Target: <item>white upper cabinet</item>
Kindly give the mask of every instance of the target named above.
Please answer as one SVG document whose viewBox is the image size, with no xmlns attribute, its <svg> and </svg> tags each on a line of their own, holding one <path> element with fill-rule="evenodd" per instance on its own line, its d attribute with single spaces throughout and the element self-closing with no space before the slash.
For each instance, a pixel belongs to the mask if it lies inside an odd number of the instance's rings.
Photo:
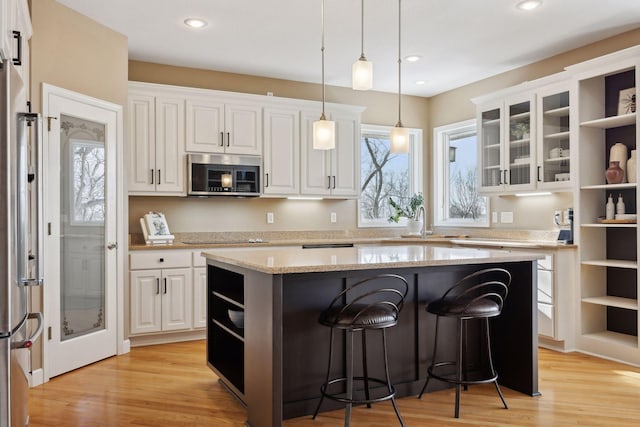
<svg viewBox="0 0 640 427">
<path fill-rule="evenodd" d="M 184 117 L 184 99 L 167 95 L 159 95 L 155 96 L 130 91 L 128 106 L 128 130 L 129 138 L 128 177 L 130 194 L 185 195 Z"/>
<path fill-rule="evenodd" d="M 559 74 L 531 82 L 475 100 L 477 107 L 478 137 L 478 156 L 480 167 L 478 171 L 479 192 L 484 193 L 512 194 L 516 192 L 543 190 L 571 190 L 570 131 L 570 100 L 569 81 L 565 74 Z"/>
<path fill-rule="evenodd" d="M 256 103 L 225 102 L 214 97 L 201 98 L 197 97 L 189 97 L 186 101 L 186 151 L 190 152 L 211 153 L 221 153 L 247 155 L 260 155 L 262 150 L 262 107 Z"/>
<path fill-rule="evenodd" d="M 307 110 L 301 112 L 301 194 L 311 196 L 358 197 L 360 180 L 360 113 L 336 111 L 328 113 L 329 119 L 336 122 L 336 148 L 331 150 L 313 150 L 313 124 L 320 116 L 320 110 Z"/>
<path fill-rule="evenodd" d="M 264 112 L 264 147 L 263 194 L 268 195 L 298 195 L 300 191 L 300 164 L 299 160 L 300 132 L 299 110 L 295 108 L 277 107 L 265 107 Z"/>
</svg>

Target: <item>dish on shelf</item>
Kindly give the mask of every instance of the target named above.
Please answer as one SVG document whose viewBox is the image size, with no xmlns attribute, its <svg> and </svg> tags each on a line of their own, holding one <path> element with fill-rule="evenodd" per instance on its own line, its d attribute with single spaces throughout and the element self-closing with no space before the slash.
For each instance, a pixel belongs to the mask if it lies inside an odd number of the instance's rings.
<svg viewBox="0 0 640 427">
<path fill-rule="evenodd" d="M 526 157 L 518 157 L 514 159 L 514 164 L 525 163 L 529 163 L 530 161 L 530 157 L 528 156 Z"/>
<path fill-rule="evenodd" d="M 569 181 L 570 179 L 570 173 L 557 173 L 559 174 L 555 174 L 554 179 L 555 177 L 555 181 Z"/>
<path fill-rule="evenodd" d="M 637 214 L 615 214 L 615 219 L 618 220 L 637 220 Z"/>
<path fill-rule="evenodd" d="M 600 217 L 596 219 L 598 223 L 609 224 L 632 224 L 637 223 L 637 219 L 605 219 L 604 217 Z"/>
<path fill-rule="evenodd" d="M 234 326 L 240 329 L 244 328 L 244 311 L 242 310 L 235 310 L 229 309 L 228 312 L 229 319 L 230 319 Z"/>
</svg>

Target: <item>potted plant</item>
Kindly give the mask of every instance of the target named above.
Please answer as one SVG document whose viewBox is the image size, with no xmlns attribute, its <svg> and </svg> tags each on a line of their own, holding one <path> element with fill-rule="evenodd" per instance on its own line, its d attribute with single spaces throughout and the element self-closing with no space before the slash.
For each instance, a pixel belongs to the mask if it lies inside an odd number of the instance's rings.
<svg viewBox="0 0 640 427">
<path fill-rule="evenodd" d="M 393 211 L 388 220 L 390 222 L 394 222 L 398 223 L 403 216 L 408 220 L 407 224 L 409 233 L 419 233 L 422 227 L 422 219 L 417 217 L 420 208 L 423 207 L 424 199 L 422 193 L 415 193 L 409 200 L 408 204 L 402 204 L 394 200 L 390 196 L 389 203 Z"/>
</svg>

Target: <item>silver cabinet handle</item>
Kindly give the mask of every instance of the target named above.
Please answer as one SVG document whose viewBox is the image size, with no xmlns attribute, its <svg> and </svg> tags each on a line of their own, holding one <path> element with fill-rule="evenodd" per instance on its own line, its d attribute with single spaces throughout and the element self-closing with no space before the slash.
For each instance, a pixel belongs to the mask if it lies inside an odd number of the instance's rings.
<svg viewBox="0 0 640 427">
<path fill-rule="evenodd" d="M 158 278 L 156 278 L 156 294 L 159 295 L 160 293 L 160 279 Z"/>
<path fill-rule="evenodd" d="M 113 242 L 108 244 L 107 249 L 111 250 L 116 249 L 118 248 L 118 244 L 117 242 Z"/>
<path fill-rule="evenodd" d="M 221 147 L 224 146 L 224 132 L 221 131 L 220 134 L 220 145 Z"/>
<path fill-rule="evenodd" d="M 157 174 L 157 184 L 160 185 L 161 183 L 161 171 L 162 170 L 158 169 Z"/>
<path fill-rule="evenodd" d="M 227 132 L 227 144 L 226 144 L 228 148 L 230 145 L 230 132 Z"/>
<path fill-rule="evenodd" d="M 164 292 L 162 293 L 166 294 L 167 292 L 167 279 L 165 276 L 164 281 Z"/>
<path fill-rule="evenodd" d="M 331 189 L 331 176 L 327 176 L 328 180 L 328 185 L 327 189 Z"/>
<path fill-rule="evenodd" d="M 154 169 L 152 169 L 150 170 L 151 174 L 151 184 L 154 184 Z"/>
</svg>

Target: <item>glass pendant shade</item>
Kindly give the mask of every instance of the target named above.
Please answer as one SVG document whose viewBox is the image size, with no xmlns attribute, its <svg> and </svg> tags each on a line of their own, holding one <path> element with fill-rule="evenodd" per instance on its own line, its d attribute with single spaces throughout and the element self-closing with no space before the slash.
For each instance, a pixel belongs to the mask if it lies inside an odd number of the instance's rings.
<svg viewBox="0 0 640 427">
<path fill-rule="evenodd" d="M 335 149 L 335 122 L 327 120 L 323 117 L 313 123 L 313 149 L 324 150 Z"/>
<path fill-rule="evenodd" d="M 362 57 L 352 65 L 352 86 L 353 90 L 368 90 L 372 88 L 373 78 L 373 64 Z"/>
<path fill-rule="evenodd" d="M 391 153 L 398 154 L 404 154 L 409 153 L 410 143 L 410 138 L 409 129 L 405 128 L 400 125 L 396 125 L 395 127 L 391 129 L 390 136 L 390 149 Z"/>
<path fill-rule="evenodd" d="M 221 177 L 221 183 L 223 188 L 230 188 L 233 186 L 233 182 L 232 175 L 230 174 L 222 174 Z"/>
</svg>

